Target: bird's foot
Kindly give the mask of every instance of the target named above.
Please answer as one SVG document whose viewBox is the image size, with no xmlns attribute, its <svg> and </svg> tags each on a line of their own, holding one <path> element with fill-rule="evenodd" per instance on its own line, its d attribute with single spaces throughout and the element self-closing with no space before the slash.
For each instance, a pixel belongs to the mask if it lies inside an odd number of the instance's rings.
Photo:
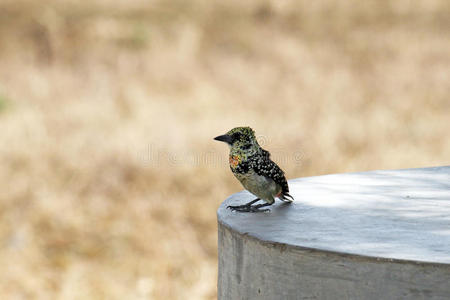
<svg viewBox="0 0 450 300">
<path fill-rule="evenodd" d="M 269 209 L 261 209 L 257 206 L 259 205 L 251 206 L 253 205 L 241 205 L 237 206 L 226 206 L 233 211 L 244 212 L 267 212 L 271 210 Z"/>
</svg>

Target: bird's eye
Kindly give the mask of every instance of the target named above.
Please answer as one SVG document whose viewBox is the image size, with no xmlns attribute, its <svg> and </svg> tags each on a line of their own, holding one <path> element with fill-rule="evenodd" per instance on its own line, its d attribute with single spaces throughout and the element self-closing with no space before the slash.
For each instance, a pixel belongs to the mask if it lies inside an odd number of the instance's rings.
<svg viewBox="0 0 450 300">
<path fill-rule="evenodd" d="M 241 137 L 241 133 L 237 132 L 232 135 L 233 139 L 233 141 L 239 140 Z"/>
</svg>

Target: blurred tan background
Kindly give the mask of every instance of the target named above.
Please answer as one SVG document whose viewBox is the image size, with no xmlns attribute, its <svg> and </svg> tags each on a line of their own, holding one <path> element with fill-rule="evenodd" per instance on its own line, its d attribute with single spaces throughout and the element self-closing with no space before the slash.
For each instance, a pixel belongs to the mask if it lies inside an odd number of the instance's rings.
<svg viewBox="0 0 450 300">
<path fill-rule="evenodd" d="M 248 1 L 167 1 L 109 0 L 69 1 L 0 0 L 0 293 L 3 299 L 214 299 L 216 294 L 216 208 L 227 196 L 242 189 L 229 170 L 227 163 L 228 148 L 212 138 L 236 126 L 253 126 L 263 145 L 286 172 L 288 178 L 342 172 L 444 165 L 450 163 L 450 2 L 446 0 L 399 1 Z"/>
</svg>

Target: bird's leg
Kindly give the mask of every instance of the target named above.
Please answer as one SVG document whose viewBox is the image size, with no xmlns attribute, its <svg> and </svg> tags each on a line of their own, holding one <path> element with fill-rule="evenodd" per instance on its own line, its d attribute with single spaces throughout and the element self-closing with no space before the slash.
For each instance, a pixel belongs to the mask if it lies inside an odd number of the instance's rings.
<svg viewBox="0 0 450 300">
<path fill-rule="evenodd" d="M 271 211 L 268 209 L 259 209 L 262 207 L 269 206 L 273 204 L 274 203 L 265 203 L 251 206 L 253 205 L 250 204 L 252 204 L 259 200 L 260 199 L 257 199 L 253 201 L 244 205 L 238 206 L 231 206 L 227 207 L 230 208 L 233 210 L 241 212 L 262 212 Z"/>
<path fill-rule="evenodd" d="M 274 203 L 262 203 L 264 204 L 253 205 L 255 206 L 250 206 L 250 212 L 260 212 L 271 211 L 268 209 L 259 209 L 262 207 L 269 206 L 273 204 Z"/>
<path fill-rule="evenodd" d="M 260 200 L 260 198 L 257 198 L 247 203 L 242 205 L 232 206 L 227 206 L 227 208 L 229 208 L 233 210 L 237 210 L 249 208 L 252 204 Z"/>
</svg>

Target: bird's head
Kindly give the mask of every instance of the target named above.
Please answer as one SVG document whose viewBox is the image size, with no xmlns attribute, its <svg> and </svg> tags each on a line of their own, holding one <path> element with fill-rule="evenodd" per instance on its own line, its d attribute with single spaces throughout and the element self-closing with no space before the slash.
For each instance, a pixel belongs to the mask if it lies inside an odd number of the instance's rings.
<svg viewBox="0 0 450 300">
<path fill-rule="evenodd" d="M 255 136 L 254 130 L 249 127 L 236 127 L 227 132 L 226 134 L 215 137 L 214 139 L 220 141 L 227 143 L 231 148 L 239 148 L 243 150 L 247 150 L 253 146 L 259 146 Z"/>
</svg>

